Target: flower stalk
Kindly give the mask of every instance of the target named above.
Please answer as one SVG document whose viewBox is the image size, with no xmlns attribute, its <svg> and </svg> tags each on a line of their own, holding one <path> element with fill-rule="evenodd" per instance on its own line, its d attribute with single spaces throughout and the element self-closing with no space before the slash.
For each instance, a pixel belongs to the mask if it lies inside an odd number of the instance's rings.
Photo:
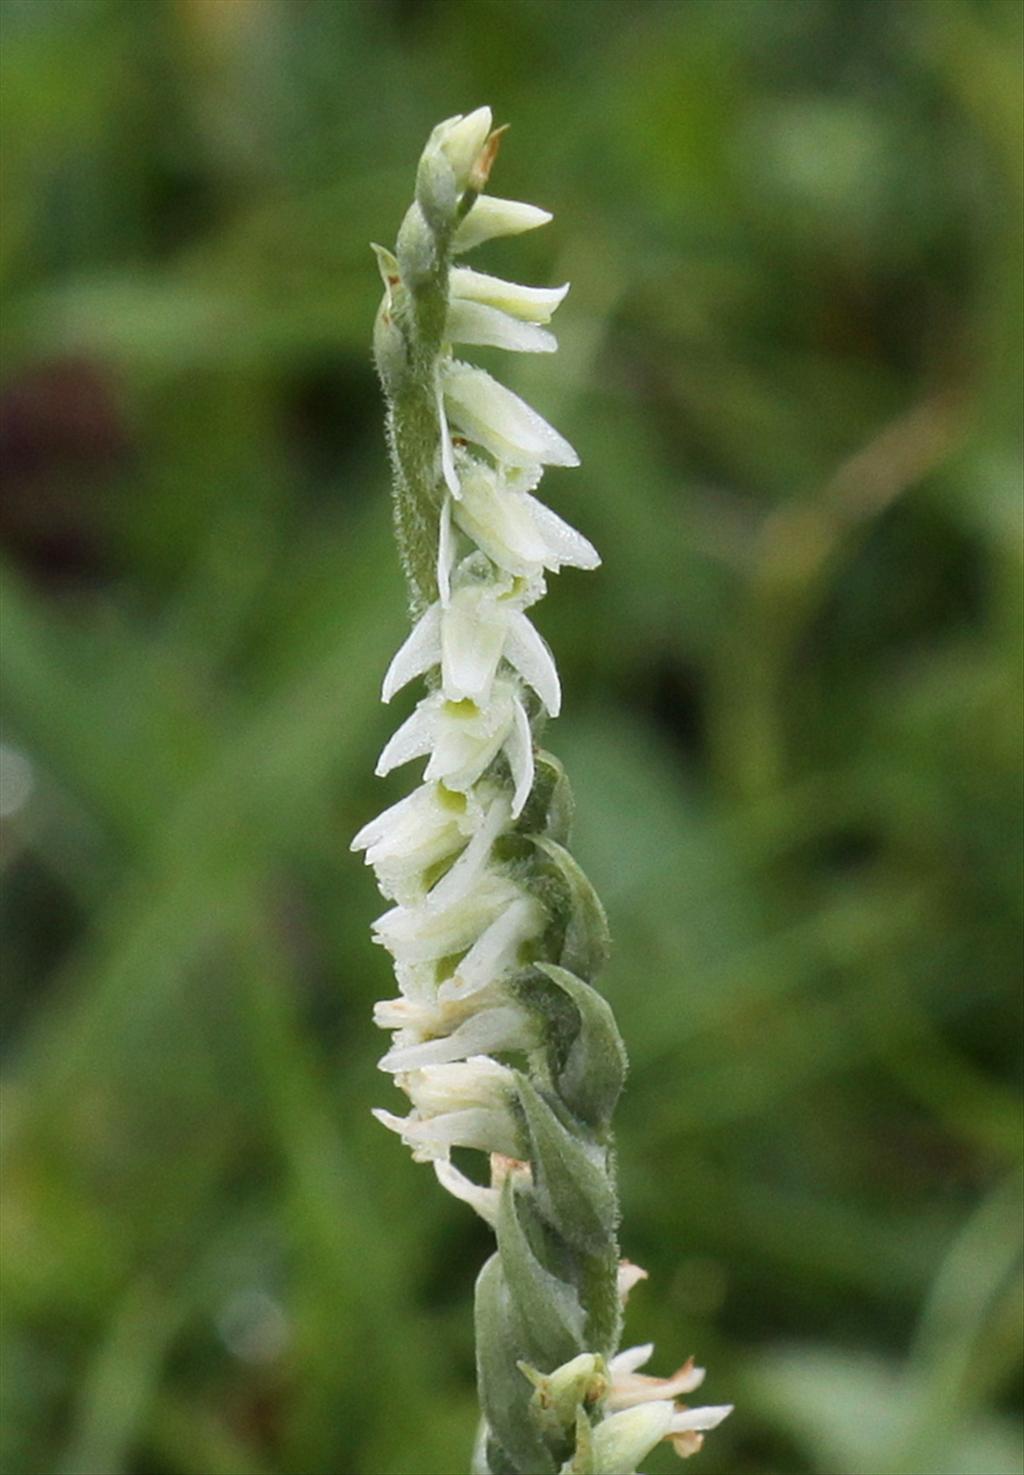
<svg viewBox="0 0 1024 1475">
<path fill-rule="evenodd" d="M 461 254 L 491 239 L 535 228 L 552 218 L 544 210 L 484 193 L 503 130 L 492 130 L 489 108 L 438 124 L 427 143 L 394 252 L 374 246 L 384 286 L 373 342 L 386 402 L 397 542 L 409 588 L 413 627 L 383 680 L 384 701 L 420 677 L 428 690 L 384 748 L 377 773 L 425 758 L 421 786 L 363 828 L 355 839 L 392 906 L 374 923 L 374 936 L 393 957 L 399 995 L 376 1006 L 375 1021 L 394 1036 L 380 1064 L 410 1100 L 408 1115 L 375 1114 L 434 1170 L 441 1185 L 487 1220 L 498 1241 L 476 1287 L 477 1364 L 482 1420 L 473 1466 L 478 1475 L 627 1475 L 664 1438 L 689 1455 L 729 1408 L 684 1409 L 675 1400 L 699 1386 L 704 1373 L 688 1362 L 669 1380 L 639 1374 L 652 1348 L 619 1349 L 625 1293 L 644 1273 L 620 1260 L 611 1117 L 625 1077 L 626 1055 L 610 1007 L 592 985 L 609 949 L 601 902 L 568 849 L 572 799 L 562 766 L 537 744 L 545 721 L 560 710 L 561 689 L 552 654 L 526 613 L 544 594 L 546 575 L 567 566 L 593 570 L 600 561 L 592 545 L 533 495 L 545 466 L 577 466 L 574 448 L 528 405 L 484 371 L 453 356 L 462 344 L 549 354 L 557 345 L 547 326 L 568 289 L 520 286 L 454 263 Z M 486 1171 L 472 1177 L 451 1155 L 466 1148 L 483 1155 Z"/>
</svg>

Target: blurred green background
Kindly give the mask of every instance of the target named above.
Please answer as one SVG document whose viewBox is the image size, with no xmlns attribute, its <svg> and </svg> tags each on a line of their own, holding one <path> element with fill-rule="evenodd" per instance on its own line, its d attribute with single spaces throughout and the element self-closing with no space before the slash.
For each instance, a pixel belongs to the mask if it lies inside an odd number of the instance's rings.
<svg viewBox="0 0 1024 1475">
<path fill-rule="evenodd" d="M 629 1305 L 628 1340 L 656 1340 L 662 1373 L 693 1352 L 709 1366 L 708 1401 L 738 1404 L 697 1462 L 706 1475 L 1003 1475 L 1019 1471 L 1020 1157 L 1021 4 L 1006 0 L 3 0 L 4 354 L 3 876 L 5 1016 L 5 1475 L 451 1475 L 465 1468 L 475 1417 L 470 1296 L 489 1236 L 368 1114 L 400 1100 L 379 1073 L 370 1004 L 392 987 L 367 927 L 382 905 L 348 838 L 412 780 L 374 781 L 374 757 L 397 717 L 377 704 L 380 676 L 404 629 L 404 594 L 391 539 L 379 396 L 367 348 L 380 288 L 367 241 L 393 241 L 429 127 L 486 101 L 511 125 L 493 187 L 556 210 L 547 230 L 481 250 L 476 267 L 540 284 L 572 278 L 557 360 L 501 361 L 499 373 L 571 438 L 584 469 L 547 475 L 546 498 L 603 550 L 603 569 L 556 579 L 539 621 L 557 653 L 569 700 L 550 737 L 578 792 L 577 851 L 608 904 L 617 950 L 605 977 L 634 1065 L 619 1117 L 625 1253 L 652 1273 Z"/>
</svg>

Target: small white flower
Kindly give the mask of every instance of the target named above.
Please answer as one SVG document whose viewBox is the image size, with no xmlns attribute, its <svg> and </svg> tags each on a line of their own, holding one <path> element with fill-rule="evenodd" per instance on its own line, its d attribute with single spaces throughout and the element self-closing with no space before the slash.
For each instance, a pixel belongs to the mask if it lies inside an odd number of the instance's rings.
<svg viewBox="0 0 1024 1475">
<path fill-rule="evenodd" d="M 551 653 L 513 597 L 494 584 L 467 584 L 451 593 L 447 606 L 436 603 L 427 610 L 394 658 L 385 677 L 382 694 L 385 702 L 412 679 L 441 664 L 443 693 L 448 702 L 472 701 L 481 707 L 487 703 L 500 660 L 506 659 L 537 693 L 552 717 L 558 714 L 561 700 L 560 683 Z"/>
<path fill-rule="evenodd" d="M 525 402 L 482 370 L 454 360 L 445 370 L 443 384 L 444 402 L 453 422 L 470 439 L 485 447 L 500 462 L 513 465 L 534 464 L 574 467 L 579 465 L 579 458 L 570 444 Z"/>
<path fill-rule="evenodd" d="M 549 353 L 557 350 L 557 341 L 553 334 L 531 322 L 523 321 L 493 307 L 469 300 L 453 299 L 449 308 L 446 329 L 447 338 L 453 343 L 471 346 L 497 347 L 516 352 L 536 352 Z"/>
<path fill-rule="evenodd" d="M 413 1111 L 406 1119 L 378 1109 L 373 1114 L 386 1126 L 397 1132 L 421 1160 L 447 1157 L 453 1146 L 471 1147 L 515 1157 L 521 1145 L 518 1130 L 509 1106 L 515 1082 L 511 1070 L 482 1055 L 463 1062 L 426 1067 L 396 1076 L 396 1081 L 413 1102 Z"/>
<path fill-rule="evenodd" d="M 454 268 L 450 275 L 450 290 L 453 299 L 483 304 L 529 323 L 547 324 L 569 290 L 569 283 L 553 288 L 531 287 L 511 282 L 466 268 Z"/>
<path fill-rule="evenodd" d="M 600 565 L 600 558 L 593 546 L 560 517 L 518 485 L 519 478 L 511 477 L 501 469 L 476 462 L 460 469 L 461 496 L 452 513 L 461 530 L 500 568 L 513 575 L 535 577 L 542 568 L 556 572 L 565 565 L 590 570 Z M 521 479 L 535 485 L 533 477 Z"/>
<path fill-rule="evenodd" d="M 416 963 L 433 961 L 468 949 L 487 927 L 522 895 L 518 886 L 509 878 L 496 872 L 487 872 L 471 891 L 448 906 L 432 906 L 429 897 L 413 907 L 395 907 L 380 916 L 373 924 L 374 940 L 386 947 L 399 962 Z"/>
<path fill-rule="evenodd" d="M 653 1352 L 653 1343 L 621 1351 L 610 1360 L 611 1385 L 608 1395 L 608 1407 L 613 1410 L 625 1409 L 649 1401 L 675 1398 L 695 1390 L 704 1381 L 705 1370 L 695 1366 L 691 1358 L 670 1377 L 663 1379 L 641 1374 L 637 1370 L 648 1362 Z"/>
<path fill-rule="evenodd" d="M 406 1072 L 429 1066 L 458 1062 L 473 1056 L 535 1048 L 539 1041 L 538 1020 L 520 1005 L 507 1004 L 481 1010 L 468 1018 L 449 1035 L 416 1043 L 395 1045 L 379 1062 L 380 1069 L 393 1073 Z"/>
<path fill-rule="evenodd" d="M 411 1150 L 415 1161 L 424 1162 L 447 1158 L 453 1147 L 466 1147 L 486 1151 L 500 1151 L 512 1154 L 519 1149 L 520 1145 L 515 1125 L 509 1112 L 474 1107 L 424 1118 L 412 1114 L 404 1119 L 382 1109 L 374 1109 L 373 1114 L 382 1125 L 397 1133 Z"/>
<path fill-rule="evenodd" d="M 384 895 L 408 905 L 427 894 L 424 873 L 461 849 L 483 825 L 487 795 L 458 793 L 447 789 L 441 784 L 428 783 L 386 810 L 362 828 L 352 842 L 351 849 L 365 851 L 365 861 L 374 869 L 379 887 Z"/>
<path fill-rule="evenodd" d="M 500 751 L 505 750 L 514 781 L 513 818 L 521 812 L 533 782 L 532 739 L 526 714 L 515 685 L 500 677 L 494 681 L 488 706 L 483 710 L 470 700 L 450 702 L 439 691 L 424 699 L 386 745 L 376 767 L 379 776 L 415 758 L 430 754 L 424 778 L 442 780 L 448 788 L 464 792 L 474 785 Z"/>
<path fill-rule="evenodd" d="M 481 194 L 457 228 L 453 238 L 453 249 L 457 254 L 461 254 L 490 239 L 519 234 L 546 224 L 553 218 L 550 212 L 531 204 Z"/>
</svg>

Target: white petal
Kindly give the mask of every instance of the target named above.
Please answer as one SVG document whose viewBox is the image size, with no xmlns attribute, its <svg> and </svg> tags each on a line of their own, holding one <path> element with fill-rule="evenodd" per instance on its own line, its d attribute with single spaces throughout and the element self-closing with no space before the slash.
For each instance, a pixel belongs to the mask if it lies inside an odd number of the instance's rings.
<svg viewBox="0 0 1024 1475">
<path fill-rule="evenodd" d="M 513 704 L 513 721 L 506 745 L 507 752 L 514 782 L 514 794 L 512 810 L 513 818 L 517 818 L 522 811 L 533 785 L 534 769 L 532 736 L 527 716 L 520 700 L 516 697 Z"/>
<path fill-rule="evenodd" d="M 480 443 L 500 461 L 518 465 L 524 462 L 572 467 L 579 465 L 579 458 L 569 443 L 521 399 L 482 370 L 455 363 L 446 374 L 444 388 L 445 401 L 454 422 L 472 439 Z"/>
<path fill-rule="evenodd" d="M 673 1415 L 669 1432 L 673 1435 L 689 1431 L 705 1431 L 717 1428 L 733 1410 L 733 1405 L 726 1405 L 688 1409 Z"/>
<path fill-rule="evenodd" d="M 434 909 L 450 906 L 461 900 L 477 882 L 488 861 L 495 840 L 508 822 L 510 812 L 507 798 L 501 796 L 493 801 L 484 821 L 463 853 L 448 872 L 430 891 L 427 900 L 429 906 Z"/>
<path fill-rule="evenodd" d="M 650 1359 L 654 1351 L 654 1343 L 649 1343 L 626 1349 L 616 1354 L 608 1362 L 609 1371 L 613 1374 L 633 1373 L 645 1365 Z"/>
<path fill-rule="evenodd" d="M 524 943 L 540 931 L 546 917 L 540 903 L 531 897 L 522 896 L 503 911 L 480 936 L 459 964 L 453 976 L 441 984 L 438 990 L 438 999 L 443 1004 L 473 996 L 493 983 L 499 982 L 506 973 L 519 966 L 521 949 Z"/>
<path fill-rule="evenodd" d="M 440 606 L 436 604 L 431 606 L 419 621 L 393 659 L 384 678 L 381 699 L 386 703 L 410 681 L 441 662 L 441 615 Z"/>
<path fill-rule="evenodd" d="M 509 616 L 504 649 L 505 658 L 515 667 L 540 698 L 550 715 L 555 718 L 560 710 L 561 692 L 559 679 L 551 651 L 522 611 L 512 611 Z"/>
<path fill-rule="evenodd" d="M 403 723 L 385 746 L 378 760 L 375 771 L 378 776 L 384 776 L 395 768 L 429 752 L 432 744 L 435 721 L 434 710 L 429 698 L 421 702 L 407 720 Z"/>
<path fill-rule="evenodd" d="M 525 500 L 528 504 L 535 525 L 544 539 L 548 552 L 545 565 L 550 568 L 569 566 L 585 569 L 594 569 L 600 565 L 600 556 L 588 540 L 550 509 L 534 497 L 527 495 Z"/>
<path fill-rule="evenodd" d="M 551 333 L 533 323 L 520 320 L 494 307 L 466 300 L 453 299 L 450 305 L 445 333 L 451 342 L 464 345 L 497 347 L 516 352 L 554 352 L 557 348 L 557 341 Z"/>
<path fill-rule="evenodd" d="M 552 219 L 551 213 L 535 205 L 481 194 L 457 228 L 453 238 L 453 251 L 457 254 L 463 253 L 490 239 L 519 234 L 545 224 Z"/>
<path fill-rule="evenodd" d="M 458 1199 L 470 1205 L 492 1228 L 496 1226 L 500 1193 L 498 1189 L 477 1184 L 461 1173 L 448 1159 L 436 1159 L 433 1164 L 435 1173 L 441 1186 Z"/>
<path fill-rule="evenodd" d="M 450 289 L 453 297 L 486 304 L 525 321 L 542 324 L 549 322 L 552 315 L 569 291 L 569 283 L 555 288 L 530 287 L 510 282 L 465 268 L 454 268 L 450 275 Z"/>
</svg>

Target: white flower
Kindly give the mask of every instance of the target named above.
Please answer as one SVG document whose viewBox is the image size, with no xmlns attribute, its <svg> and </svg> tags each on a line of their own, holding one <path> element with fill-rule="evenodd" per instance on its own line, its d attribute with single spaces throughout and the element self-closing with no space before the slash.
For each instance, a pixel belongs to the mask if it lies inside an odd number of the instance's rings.
<svg viewBox="0 0 1024 1475">
<path fill-rule="evenodd" d="M 398 906 L 381 915 L 373 924 L 374 940 L 387 948 L 399 962 L 416 963 L 434 961 L 469 948 L 485 929 L 523 894 L 515 882 L 500 873 L 491 871 L 484 874 L 472 890 L 448 905 L 432 905 L 429 895 L 424 901 L 413 907 Z"/>
<path fill-rule="evenodd" d="M 601 563 L 595 548 L 567 523 L 517 484 L 517 479 L 503 470 L 474 461 L 467 467 L 460 466 L 461 495 L 451 511 L 460 528 L 499 567 L 510 574 L 534 578 L 542 568 L 557 572 L 563 565 L 592 570 Z M 521 479 L 535 485 L 541 471 L 537 466 L 535 476 Z"/>
<path fill-rule="evenodd" d="M 705 1370 L 695 1366 L 691 1358 L 670 1377 L 663 1379 L 641 1374 L 637 1370 L 648 1362 L 654 1350 L 653 1344 L 645 1344 L 619 1353 L 610 1360 L 611 1385 L 608 1395 L 608 1407 L 613 1410 L 625 1409 L 641 1403 L 664 1399 L 672 1399 L 695 1390 L 704 1380 Z"/>
<path fill-rule="evenodd" d="M 492 346 L 515 352 L 554 352 L 557 348 L 557 341 L 551 333 L 531 322 L 520 320 L 497 308 L 469 300 L 453 299 L 449 307 L 446 330 L 448 339 L 453 343 L 472 346 Z"/>
<path fill-rule="evenodd" d="M 649 1401 L 612 1413 L 593 1429 L 593 1466 L 610 1475 L 631 1475 L 639 1461 L 663 1439 L 669 1439 L 682 1458 L 696 1452 L 702 1445 L 701 1432 L 716 1428 L 732 1411 L 732 1405 L 680 1410 L 669 1400 Z"/>
<path fill-rule="evenodd" d="M 532 287 L 511 282 L 466 268 L 454 268 L 450 274 L 450 291 L 453 299 L 483 304 L 529 323 L 546 324 L 569 291 L 569 283 L 554 288 Z"/>
<path fill-rule="evenodd" d="M 448 1157 L 452 1147 L 461 1146 L 516 1156 L 521 1146 L 519 1132 L 509 1105 L 515 1084 L 512 1071 L 483 1055 L 464 1062 L 427 1067 L 396 1076 L 396 1081 L 409 1096 L 414 1106 L 411 1115 L 401 1119 L 386 1111 L 375 1110 L 377 1119 L 400 1135 L 420 1161 Z"/>
<path fill-rule="evenodd" d="M 365 850 L 365 861 L 374 869 L 379 887 L 384 895 L 408 905 L 426 895 L 425 873 L 457 852 L 483 826 L 487 794 L 463 793 L 450 790 L 440 783 L 426 783 L 379 815 L 362 828 L 351 843 L 352 850 Z"/>
<path fill-rule="evenodd" d="M 395 1073 L 465 1060 L 471 1056 L 534 1048 L 539 1042 L 538 1020 L 521 1006 L 509 1003 L 475 1012 L 450 1034 L 415 1043 L 395 1045 L 378 1063 L 382 1070 Z"/>
<path fill-rule="evenodd" d="M 558 715 L 561 698 L 559 678 L 550 652 L 513 597 L 496 584 L 467 584 L 451 593 L 447 606 L 437 602 L 426 611 L 394 658 L 384 679 L 382 697 L 386 703 L 407 683 L 440 663 L 442 671 L 442 692 L 450 703 L 468 699 L 481 706 L 487 703 L 500 660 L 504 657 L 532 686 L 552 716 Z"/>
<path fill-rule="evenodd" d="M 534 464 L 576 467 L 580 460 L 569 443 L 525 402 L 482 370 L 454 360 L 444 371 L 443 382 L 444 401 L 453 422 L 467 437 L 483 446 L 501 462 L 513 465 Z"/>
<path fill-rule="evenodd" d="M 529 723 L 515 684 L 500 677 L 494 681 L 488 706 L 484 710 L 469 700 L 450 702 L 439 691 L 423 699 L 386 745 L 378 761 L 376 772 L 381 776 L 415 758 L 431 754 L 425 772 L 426 780 L 442 780 L 448 788 L 464 792 L 474 785 L 500 751 L 505 750 L 514 781 L 513 818 L 521 812 L 533 783 L 533 753 Z"/>
<path fill-rule="evenodd" d="M 551 213 L 531 204 L 481 194 L 457 228 L 453 238 L 453 250 L 459 255 L 490 239 L 519 234 L 545 224 L 552 219 Z"/>
</svg>

